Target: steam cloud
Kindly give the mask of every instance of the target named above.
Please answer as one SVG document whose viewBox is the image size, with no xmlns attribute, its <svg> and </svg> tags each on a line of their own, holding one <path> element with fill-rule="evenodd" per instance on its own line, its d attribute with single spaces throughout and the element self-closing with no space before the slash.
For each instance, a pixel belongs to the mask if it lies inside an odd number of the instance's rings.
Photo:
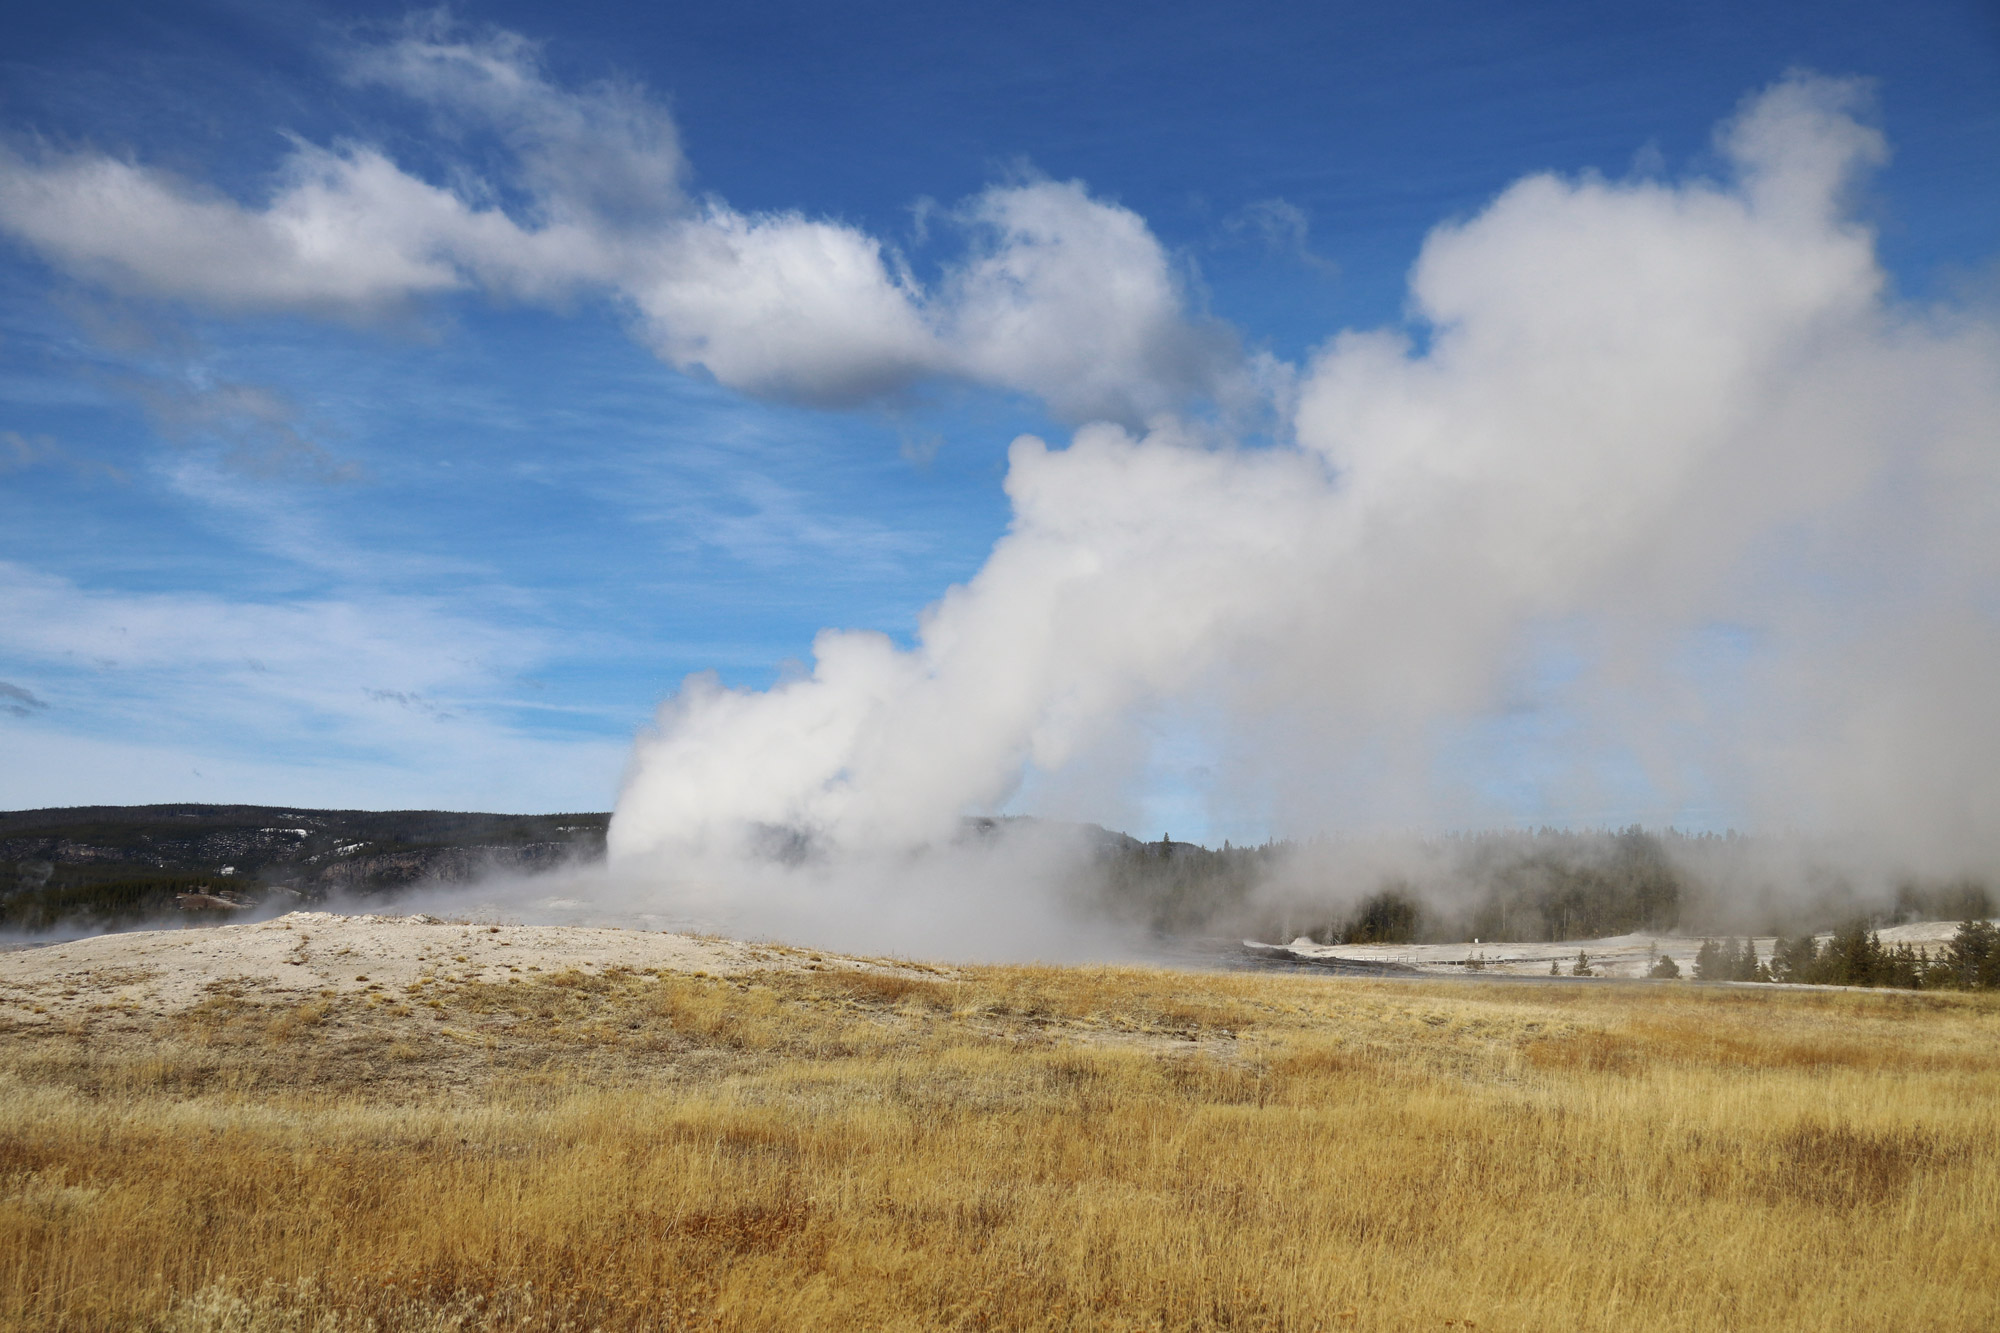
<svg viewBox="0 0 2000 1333">
<path fill-rule="evenodd" d="M 1010 448 L 1011 525 L 978 575 L 931 606 L 912 648 L 861 630 L 821 633 L 811 673 L 759 693 L 690 678 L 637 746 L 611 831 L 608 893 L 698 903 L 812 931 L 837 921 L 904 948 L 973 924 L 998 952 L 1025 938 L 1076 839 L 1056 827 L 969 851 L 961 819 L 1015 804 L 1102 815 L 1150 724 L 1199 732 L 1225 800 L 1275 832 L 1464 826 L 1530 809 L 1557 823 L 1606 809 L 1661 822 L 1692 806 L 1728 811 L 1749 827 L 1844 839 L 1871 876 L 1989 874 L 2000 865 L 2000 329 L 1987 311 L 1914 307 L 1894 297 L 1847 196 L 1885 152 L 1858 84 L 1796 75 L 1753 98 L 1719 131 L 1720 179 L 1528 178 L 1427 240 L 1411 275 L 1411 331 L 1338 332 L 1300 369 L 1245 352 L 1231 330 L 1193 310 L 1172 258 L 1140 217 L 1070 181 L 998 184 L 944 214 L 964 248 L 927 287 L 879 237 L 794 213 L 750 215 L 695 192 L 672 119 L 633 86 L 556 87 L 526 40 L 427 18 L 345 57 L 351 79 L 417 99 L 455 136 L 488 136 L 511 175 L 426 182 L 368 144 L 296 145 L 267 199 L 245 204 L 118 157 L 0 148 L 0 228 L 69 274 L 116 291 L 227 310 L 290 310 L 366 322 L 468 290 L 541 303 L 608 296 L 659 357 L 749 393 L 828 405 L 859 402 L 950 376 L 1034 394 L 1079 428 L 1064 448 L 1025 435 Z M 1521 726 L 1542 738 L 1535 770 L 1498 795 L 1465 776 Z M 1237 438 L 1258 416 L 1278 422 L 1275 445 Z"/>
<path fill-rule="evenodd" d="M 1418 827 L 1477 819 L 1492 806 L 1449 780 L 1449 750 L 1522 698 L 1571 729 L 1537 796 L 1554 811 L 1591 810 L 1605 754 L 1638 765 L 1654 812 L 1712 800 L 1760 827 L 1865 839 L 1879 864 L 1928 875 L 1992 869 L 2000 843 L 1996 481 L 2000 481 L 2000 340 L 1990 319 L 1896 304 L 1846 196 L 1885 145 L 1857 116 L 1859 86 L 1800 75 L 1750 100 L 1717 136 L 1728 170 L 1722 181 L 1528 177 L 1471 219 L 1432 232 L 1410 279 L 1421 346 L 1399 331 L 1339 333 L 1303 369 L 1289 443 L 1250 448 L 1164 416 L 1139 433 L 1103 422 L 1082 427 L 1064 449 L 1024 436 L 1010 450 L 1011 527 L 977 576 L 930 607 L 913 648 L 870 632 L 823 631 L 811 674 L 756 693 L 691 678 L 638 747 L 610 835 L 614 868 L 724 866 L 780 836 L 839 859 L 949 842 L 965 813 L 1000 808 L 1024 787 L 1102 769 L 1142 716 L 1198 719 L 1237 792 L 1262 792 L 1279 828 Z"/>
</svg>

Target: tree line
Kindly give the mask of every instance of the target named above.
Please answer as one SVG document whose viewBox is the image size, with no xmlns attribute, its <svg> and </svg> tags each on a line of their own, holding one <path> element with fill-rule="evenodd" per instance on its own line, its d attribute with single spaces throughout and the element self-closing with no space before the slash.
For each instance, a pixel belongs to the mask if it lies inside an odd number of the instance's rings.
<svg viewBox="0 0 2000 1333">
<path fill-rule="evenodd" d="M 1301 935 L 1323 944 L 1439 943 L 1499 940 L 1555 942 L 1644 933 L 1766 935 L 1799 929 L 1805 939 L 1832 929 L 1836 939 L 1822 947 L 1787 938 L 1778 958 L 1758 960 L 1767 973 L 1804 978 L 1939 977 L 1941 964 L 1920 951 L 1872 945 L 1869 927 L 1911 920 L 1981 920 L 1994 916 L 1995 898 L 1978 880 L 1900 884 L 1891 902 L 1827 872 L 1781 892 L 1782 873 L 1758 869 L 1774 858 L 1770 844 L 1743 835 L 1652 832 L 1635 826 L 1614 831 L 1500 830 L 1415 840 L 1388 848 L 1324 839 L 1211 849 L 1165 838 L 1153 843 L 1105 833 L 1080 895 L 1114 915 L 1171 936 L 1236 934 L 1287 942 Z"/>
<path fill-rule="evenodd" d="M 1967 919 L 1937 954 L 1905 943 L 1889 946 L 1863 922 L 1852 922 L 1823 941 L 1811 935 L 1775 939 L 1769 958 L 1759 959 L 1753 941 L 1744 939 L 1704 940 L 1692 965 L 1695 979 L 1896 988 L 1983 990 L 2000 989 L 2000 928 L 1988 920 Z M 1680 975 L 1678 967 L 1670 958 L 1661 957 L 1650 974 L 1660 978 Z"/>
</svg>

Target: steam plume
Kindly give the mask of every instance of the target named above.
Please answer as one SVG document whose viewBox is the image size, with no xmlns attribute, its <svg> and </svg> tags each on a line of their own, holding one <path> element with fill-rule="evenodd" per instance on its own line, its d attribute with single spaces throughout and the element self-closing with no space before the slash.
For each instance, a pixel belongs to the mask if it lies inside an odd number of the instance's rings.
<svg viewBox="0 0 2000 1333">
<path fill-rule="evenodd" d="M 910 649 L 869 631 L 823 631 L 810 675 L 755 692 L 690 678 L 637 748 L 610 835 L 614 869 L 728 864 L 780 835 L 809 850 L 873 859 L 952 839 L 963 815 L 1002 808 L 1028 783 L 1101 768 L 1140 718 L 1166 713 L 1201 727 L 1234 791 L 1260 795 L 1274 829 L 1435 826 L 1491 818 L 1508 803 L 1459 780 L 1451 757 L 1525 710 L 1562 737 L 1533 783 L 1533 808 L 1559 820 L 1600 810 L 1607 764 L 1637 771 L 1641 818 L 1706 803 L 1754 825 L 1863 836 L 1885 862 L 1940 875 L 1996 863 L 2000 530 L 2000 330 L 1968 311 L 1914 309 L 1894 301 L 1847 195 L 1885 150 L 1851 83 L 1796 76 L 1751 99 L 1717 134 L 1725 177 L 1682 181 L 1524 178 L 1475 217 L 1432 232 L 1410 277 L 1416 331 L 1339 332 L 1302 371 L 1288 440 L 1253 448 L 1164 415 L 1143 430 L 1088 424 L 1063 449 L 1023 436 L 1010 449 L 1011 525 L 978 575 L 931 606 Z"/>
</svg>

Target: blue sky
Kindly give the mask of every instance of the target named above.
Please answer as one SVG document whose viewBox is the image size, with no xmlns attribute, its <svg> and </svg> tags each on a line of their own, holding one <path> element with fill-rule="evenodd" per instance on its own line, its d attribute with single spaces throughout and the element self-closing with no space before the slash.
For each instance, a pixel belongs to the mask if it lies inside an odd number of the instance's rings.
<svg viewBox="0 0 2000 1333">
<path fill-rule="evenodd" d="M 1173 347 L 1147 342 L 1130 383 L 1085 384 L 970 332 L 949 350 L 895 342 L 862 370 L 825 347 L 775 370 L 752 335 L 738 360 L 687 349 L 687 303 L 655 318 L 622 261 L 560 283 L 512 252 L 364 299 L 325 284 L 370 282 L 360 249 L 303 297 L 255 260 L 177 250 L 132 251 L 0 221 L 0 805 L 214 799 L 363 807 L 608 808 L 636 732 L 690 672 L 757 689 L 802 670 L 822 627 L 876 628 L 907 645 L 924 607 L 976 572 L 1008 524 L 1007 447 L 1024 430 L 1056 439 L 1095 415 L 1146 417 L 1154 396 L 1254 442 L 1274 428 L 1260 394 L 1208 365 L 1224 344 L 1241 364 L 1295 366 L 1340 330 L 1406 324 L 1408 273 L 1432 227 L 1472 215 L 1528 173 L 1691 176 L 1716 170 L 1715 128 L 1748 96 L 1797 68 L 1868 79 L 1892 154 L 1857 205 L 1899 297 L 1918 304 L 1992 289 L 2000 204 L 2000 16 L 1992 4 L 1538 5 L 459 5 L 447 16 L 374 5 L 81 4 L 11 13 L 0 77 L 1 173 L 32 184 L 54 164 L 123 163 L 178 199 L 255 213 L 276 197 L 307 154 L 367 152 L 472 212 L 545 223 L 577 208 L 607 254 L 628 235 L 598 176 L 570 173 L 594 134 L 673 165 L 678 217 L 717 207 L 741 224 L 791 215 L 873 241 L 914 290 L 943 293 L 1004 228 L 1002 189 L 1070 184 L 1151 232 L 1178 301 Z M 532 98 L 486 119 L 385 61 L 410 35 L 500 52 L 537 73 Z M 1172 776 L 1173 760 L 1132 816 L 1202 834 L 1219 828 Z M 1548 740 L 1506 733 L 1531 769 Z M 520 119 L 556 149 L 537 167 Z"/>
</svg>

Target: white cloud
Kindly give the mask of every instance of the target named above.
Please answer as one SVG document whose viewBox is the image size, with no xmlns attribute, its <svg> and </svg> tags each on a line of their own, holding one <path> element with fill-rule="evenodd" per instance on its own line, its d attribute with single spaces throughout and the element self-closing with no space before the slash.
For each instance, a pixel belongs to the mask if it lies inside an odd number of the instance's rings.
<svg viewBox="0 0 2000 1333">
<path fill-rule="evenodd" d="M 955 215 L 974 240 L 971 253 L 927 293 L 883 242 L 850 225 L 795 213 L 743 214 L 717 199 L 691 200 L 676 129 L 666 111 L 629 84 L 563 89 L 545 77 L 535 45 L 505 31 L 472 35 L 431 16 L 389 41 L 347 51 L 346 68 L 354 83 L 390 88 L 434 109 L 447 152 L 458 138 L 489 135 L 503 148 L 504 176 L 489 180 L 460 168 L 446 186 L 421 179 L 367 144 L 294 144 L 265 200 L 239 202 L 141 165 L 98 154 L 0 151 L 0 227 L 62 271 L 122 293 L 169 298 L 232 311 L 299 310 L 352 319 L 377 318 L 429 299 L 476 291 L 524 301 L 560 303 L 595 291 L 633 310 L 640 335 L 665 361 L 751 393 L 825 404 L 861 402 L 933 377 L 956 376 L 1041 396 L 1062 416 L 1138 421 L 1205 396 L 1237 403 L 1252 391 L 1231 336 L 1218 323 L 1189 316 L 1185 290 L 1162 246 L 1135 213 L 1091 197 L 1080 184 L 1043 181 L 986 190 Z"/>
<path fill-rule="evenodd" d="M 791 215 L 748 217 L 718 206 L 662 237 L 656 254 L 630 282 L 629 295 L 643 316 L 647 340 L 662 358 L 683 370 L 701 366 L 723 383 L 750 392 L 823 403 L 854 402 L 943 370 L 946 355 L 921 311 L 921 296 L 905 276 L 892 272 L 880 242 L 852 228 Z"/>
<path fill-rule="evenodd" d="M 1189 321 L 1182 286 L 1164 249 L 1138 214 L 1091 197 L 1079 182 L 1041 182 L 988 189 L 963 210 L 980 241 L 974 254 L 950 276 L 938 313 L 965 374 L 987 382 L 1037 393 L 1066 419 L 1141 421 L 1184 405 L 1191 388 L 1216 395 L 1238 363 L 1233 340 L 1222 327 Z"/>
<path fill-rule="evenodd" d="M 229 310 L 297 309 L 352 316 L 380 314 L 420 297 L 466 289 L 478 282 L 525 297 L 555 293 L 600 270 L 589 236 L 573 228 L 522 229 L 497 208 L 474 209 L 452 192 L 412 178 L 374 150 L 355 146 L 332 150 L 299 144 L 285 163 L 278 188 L 264 207 L 252 209 L 141 166 L 95 155 L 54 155 L 32 160 L 13 154 L 0 155 L 0 224 L 60 268 L 117 291 L 189 300 Z"/>
<path fill-rule="evenodd" d="M 520 178 L 543 222 L 578 222 L 612 229 L 653 227 L 685 210 L 684 179 L 687 170 L 673 118 L 635 86 L 610 82 L 571 93 L 551 83 L 541 67 L 539 45 L 506 30 L 467 35 L 440 12 L 412 20 L 402 37 L 380 45 L 356 47 L 348 53 L 348 71 L 355 82 L 392 87 L 437 109 L 451 127 L 495 129 L 517 157 Z"/>
</svg>

